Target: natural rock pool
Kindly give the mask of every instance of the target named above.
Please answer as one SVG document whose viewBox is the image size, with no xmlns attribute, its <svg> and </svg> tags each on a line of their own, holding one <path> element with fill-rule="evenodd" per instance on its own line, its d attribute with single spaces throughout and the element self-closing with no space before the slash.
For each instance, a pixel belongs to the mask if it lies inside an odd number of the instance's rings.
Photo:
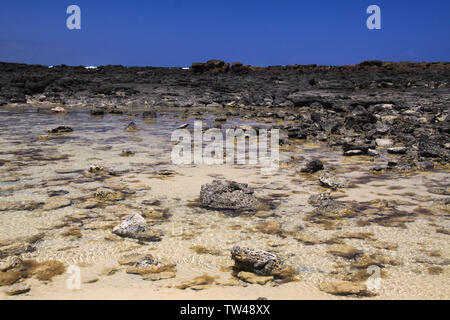
<svg viewBox="0 0 450 320">
<path fill-rule="evenodd" d="M 387 161 L 394 161 L 402 155 L 390 153 L 381 145 L 376 148 L 377 156 L 364 155 L 346 156 L 325 142 L 307 139 L 290 139 L 290 143 L 280 146 L 280 167 L 275 174 L 265 174 L 258 165 L 174 165 L 171 161 L 171 132 L 184 123 L 190 131 L 195 120 L 203 120 L 205 128 L 243 126 L 270 128 L 290 121 L 247 117 L 244 113 L 215 121 L 216 117 L 223 117 L 220 110 L 201 110 L 187 114 L 183 109 L 157 109 L 157 117 L 143 117 L 140 111 L 94 115 L 85 110 L 70 109 L 65 113 L 52 113 L 48 109 L 3 107 L 0 112 L 0 286 L 8 288 L 15 283 L 26 283 L 30 290 L 15 298 L 94 298 L 99 295 L 105 298 L 182 298 L 255 299 L 261 296 L 273 299 L 336 298 L 352 293 L 351 298 L 373 296 L 361 287 L 372 274 L 367 272 L 368 266 L 379 266 L 381 284 L 374 298 L 450 298 L 450 284 L 448 275 L 450 259 L 448 185 L 450 173 L 447 165 L 436 163 L 432 169 L 376 171 L 374 167 Z M 228 180 L 247 184 L 261 205 L 252 210 L 234 211 L 203 207 L 200 198 L 201 186 L 215 180 Z M 234 262 L 229 251 L 235 246 L 264 250 L 276 255 L 296 275 L 283 276 L 259 275 L 232 269 Z M 111 231 L 135 211 L 140 214 L 155 237 L 144 240 L 117 235 Z M 71 274 L 65 272 L 71 266 L 80 267 L 81 285 L 80 290 L 71 290 L 66 283 Z M 308 161 L 317 158 L 322 161 L 324 170 L 301 171 Z M 337 181 L 344 179 L 346 184 L 331 189 L 325 184 L 324 169 Z M 73 128 L 71 132 L 51 133 L 47 131 L 62 126 Z M 12 273 L 21 262 L 27 273 Z M 309 197 L 327 192 L 319 198 Z M 22 262 L 12 261 L 19 256 Z"/>
</svg>

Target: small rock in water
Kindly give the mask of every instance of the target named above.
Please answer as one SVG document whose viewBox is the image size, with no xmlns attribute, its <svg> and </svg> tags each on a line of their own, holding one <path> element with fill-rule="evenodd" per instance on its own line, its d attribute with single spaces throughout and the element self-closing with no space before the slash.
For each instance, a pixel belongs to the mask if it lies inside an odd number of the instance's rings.
<svg viewBox="0 0 450 320">
<path fill-rule="evenodd" d="M 73 132 L 73 129 L 71 127 L 65 126 L 58 126 L 58 127 L 48 130 L 49 133 L 57 134 L 60 133 L 68 133 Z"/>
<path fill-rule="evenodd" d="M 9 287 L 5 290 L 5 294 L 10 296 L 17 295 L 29 292 L 31 288 L 32 287 L 28 284 L 24 283 L 17 283 Z"/>
<path fill-rule="evenodd" d="M 112 231 L 115 234 L 124 237 L 147 241 L 160 241 L 161 239 L 160 235 L 154 233 L 150 231 L 148 225 L 143 217 L 139 213 L 134 212 L 128 216 L 124 222 L 120 225 L 115 227 Z"/>
<path fill-rule="evenodd" d="M 157 118 L 157 114 L 155 110 L 154 112 L 153 110 L 151 111 L 144 111 L 142 117 L 145 118 Z"/>
<path fill-rule="evenodd" d="M 53 108 L 50 110 L 54 113 L 65 113 L 68 111 L 62 107 L 58 106 L 58 107 Z"/>
<path fill-rule="evenodd" d="M 123 114 L 123 111 L 118 109 L 116 106 L 110 108 L 106 111 L 111 114 L 119 115 Z"/>
<path fill-rule="evenodd" d="M 104 109 L 98 108 L 97 109 L 91 110 L 90 113 L 91 116 L 103 116 L 105 112 Z"/>
<path fill-rule="evenodd" d="M 260 203 L 253 194 L 253 189 L 249 188 L 247 184 L 239 183 L 232 181 L 215 180 L 211 183 L 202 185 L 200 193 L 200 199 L 203 206 L 218 209 L 253 209 Z"/>
<path fill-rule="evenodd" d="M 183 124 L 177 127 L 176 129 L 182 129 L 187 128 L 189 124 L 188 123 L 184 123 L 186 124 Z"/>
<path fill-rule="evenodd" d="M 349 150 L 344 152 L 344 156 L 351 156 L 362 155 L 365 153 L 361 150 Z"/>
<path fill-rule="evenodd" d="M 134 132 L 139 130 L 139 128 L 134 122 L 130 122 L 126 128 L 124 129 L 130 132 Z"/>
<path fill-rule="evenodd" d="M 247 248 L 243 248 L 236 246 L 231 249 L 231 256 L 235 263 L 235 266 L 237 270 L 252 272 L 257 274 L 266 276 L 271 275 L 274 270 L 280 267 L 280 261 L 278 257 L 274 254 L 262 250 L 258 250 Z"/>
<path fill-rule="evenodd" d="M 393 154 L 405 154 L 407 152 L 407 148 L 405 147 L 391 147 L 393 148 L 388 148 L 387 151 L 388 153 Z"/>
<path fill-rule="evenodd" d="M 310 161 L 309 161 L 304 168 L 301 169 L 302 172 L 310 173 L 314 173 L 318 171 L 323 170 L 324 168 L 322 161 L 318 159 L 314 159 Z"/>
<path fill-rule="evenodd" d="M 422 161 L 417 164 L 417 167 L 421 170 L 427 171 L 428 170 L 433 170 L 434 168 L 434 163 L 430 161 Z"/>
<path fill-rule="evenodd" d="M 389 147 L 393 145 L 393 141 L 390 139 L 383 139 L 379 138 L 381 139 L 376 139 L 375 141 L 377 146 L 382 147 Z"/>
<path fill-rule="evenodd" d="M 338 201 L 334 200 L 331 196 L 330 192 L 328 191 L 323 193 L 315 195 L 311 195 L 308 200 L 309 205 L 310 204 L 317 209 L 314 210 L 315 214 L 323 216 L 327 216 L 339 214 L 343 211 L 346 207 L 345 203 Z"/>
<path fill-rule="evenodd" d="M 120 155 L 120 156 L 125 157 L 130 157 L 134 155 L 134 154 L 135 153 L 130 150 L 122 150 L 122 151 Z"/>
<path fill-rule="evenodd" d="M 326 187 L 328 187 L 334 190 L 338 189 L 339 188 L 344 188 L 348 186 L 348 184 L 346 180 L 342 178 L 338 178 L 334 176 L 328 172 L 324 172 L 319 179 L 320 184 Z"/>
<path fill-rule="evenodd" d="M 105 170 L 103 166 L 97 165 L 91 165 L 89 168 L 89 172 L 92 173 L 103 173 Z"/>
</svg>

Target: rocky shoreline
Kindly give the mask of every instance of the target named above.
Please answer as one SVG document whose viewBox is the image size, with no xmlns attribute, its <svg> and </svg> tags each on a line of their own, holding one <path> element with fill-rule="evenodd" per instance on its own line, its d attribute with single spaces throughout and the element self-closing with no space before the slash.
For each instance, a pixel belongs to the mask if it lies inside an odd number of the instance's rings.
<svg viewBox="0 0 450 320">
<path fill-rule="evenodd" d="M 395 170 L 408 171 L 417 167 L 421 169 L 432 166 L 425 161 L 434 160 L 447 163 L 449 159 L 450 107 L 450 63 L 393 63 L 377 61 L 367 61 L 358 65 L 337 67 L 309 65 L 258 67 L 248 66 L 238 63 L 229 64 L 218 60 L 211 60 L 205 63 L 194 63 L 189 69 L 173 68 L 102 66 L 95 69 L 82 67 L 26 65 L 22 64 L 0 63 L 0 105 L 49 105 L 92 109 L 91 114 L 118 113 L 134 110 L 149 110 L 155 118 L 156 111 L 171 107 L 186 108 L 185 113 L 202 115 L 202 108 L 215 108 L 226 121 L 226 116 L 244 116 L 251 119 L 271 119 L 285 123 L 273 126 L 282 129 L 285 137 L 281 143 L 288 144 L 290 139 L 310 139 L 327 142 L 330 147 L 341 148 L 346 156 L 362 155 L 381 156 L 374 150 L 378 146 L 385 147 L 387 153 L 401 155 L 401 162 L 386 161 L 385 165 L 374 167 L 375 171 Z"/>
<path fill-rule="evenodd" d="M 392 104 L 398 109 L 411 109 L 416 105 L 421 105 L 424 111 L 428 112 L 448 106 L 450 63 L 393 63 L 377 61 L 367 61 L 358 65 L 340 66 L 325 66 L 307 65 L 256 67 L 233 63 L 231 67 L 225 61 L 211 60 L 205 63 L 195 63 L 189 68 L 125 67 L 121 66 L 100 66 L 94 69 L 82 67 L 29 65 L 9 63 L 0 63 L 0 105 L 17 103 L 22 104 L 51 103 L 81 107 L 93 107 L 116 106 L 132 108 L 211 106 L 215 107 L 248 106 L 287 107 L 302 107 L 320 103 L 323 107 L 339 112 L 349 106 L 360 105 L 366 108 L 379 104 Z"/>
</svg>

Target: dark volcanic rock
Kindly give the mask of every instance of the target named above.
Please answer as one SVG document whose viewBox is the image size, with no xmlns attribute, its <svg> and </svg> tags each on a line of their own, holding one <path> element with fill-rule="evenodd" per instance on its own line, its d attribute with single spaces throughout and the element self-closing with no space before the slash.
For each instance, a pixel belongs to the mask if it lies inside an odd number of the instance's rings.
<svg viewBox="0 0 450 320">
<path fill-rule="evenodd" d="M 69 133 L 73 131 L 74 130 L 70 127 L 66 126 L 59 126 L 59 127 L 48 130 L 49 133 Z"/>
<path fill-rule="evenodd" d="M 157 114 L 156 111 L 152 110 L 153 111 L 144 111 L 142 117 L 145 118 L 157 118 Z"/>
<path fill-rule="evenodd" d="M 253 189 L 249 188 L 247 184 L 239 183 L 232 181 L 215 180 L 211 183 L 202 185 L 200 193 L 200 199 L 203 206 L 218 209 L 254 209 L 259 203 L 253 193 Z"/>
<path fill-rule="evenodd" d="M 425 63 L 366 61 L 358 65 L 348 66 L 327 66 L 305 65 L 258 67 L 245 65 L 240 62 L 229 63 L 219 60 L 210 60 L 206 62 L 195 63 L 187 70 L 179 68 L 100 66 L 96 69 L 87 69 L 83 67 L 29 65 L 10 63 L 0 63 L 0 105 L 11 104 L 57 104 L 63 106 L 96 107 L 115 114 L 114 106 L 121 106 L 125 112 L 136 108 L 173 107 L 224 107 L 232 114 L 249 105 L 257 113 L 257 107 L 271 107 L 270 116 L 290 121 L 289 127 L 282 128 L 289 138 L 304 139 L 308 137 L 323 141 L 327 136 L 339 134 L 354 137 L 362 141 L 347 141 L 343 147 L 347 155 L 368 154 L 372 140 L 390 138 L 397 144 L 406 146 L 408 155 L 414 151 L 419 157 L 435 159 L 444 162 L 449 160 L 449 151 L 450 117 L 448 107 L 450 103 L 450 64 L 445 62 Z"/>
<path fill-rule="evenodd" d="M 318 159 L 314 159 L 308 162 L 307 163 L 304 168 L 301 169 L 302 172 L 311 173 L 317 172 L 318 171 L 323 170 L 324 167 L 322 161 Z"/>
</svg>

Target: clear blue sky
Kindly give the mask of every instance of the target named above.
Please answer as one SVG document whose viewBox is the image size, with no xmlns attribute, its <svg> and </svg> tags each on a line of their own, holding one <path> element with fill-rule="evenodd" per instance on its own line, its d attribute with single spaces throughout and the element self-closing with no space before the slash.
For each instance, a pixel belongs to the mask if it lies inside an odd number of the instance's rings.
<svg viewBox="0 0 450 320">
<path fill-rule="evenodd" d="M 239 0 L 141 0 L 116 1 L 84 0 L 26 0 L 7 1 L 0 2 L 0 61 L 43 64 L 94 65 L 117 64 L 141 66 L 187 66 L 194 62 L 204 61 L 214 58 L 231 62 L 237 61 L 258 66 L 315 63 L 325 65 L 355 64 L 367 59 L 379 59 L 387 61 L 450 61 L 450 0 L 300 0 L 290 1 L 276 0 L 268 1 Z M 366 25 L 366 8 L 373 3 L 381 7 L 382 30 L 367 30 Z M 66 25 L 66 9 L 71 3 L 81 7 L 81 30 L 67 30 Z"/>
</svg>

